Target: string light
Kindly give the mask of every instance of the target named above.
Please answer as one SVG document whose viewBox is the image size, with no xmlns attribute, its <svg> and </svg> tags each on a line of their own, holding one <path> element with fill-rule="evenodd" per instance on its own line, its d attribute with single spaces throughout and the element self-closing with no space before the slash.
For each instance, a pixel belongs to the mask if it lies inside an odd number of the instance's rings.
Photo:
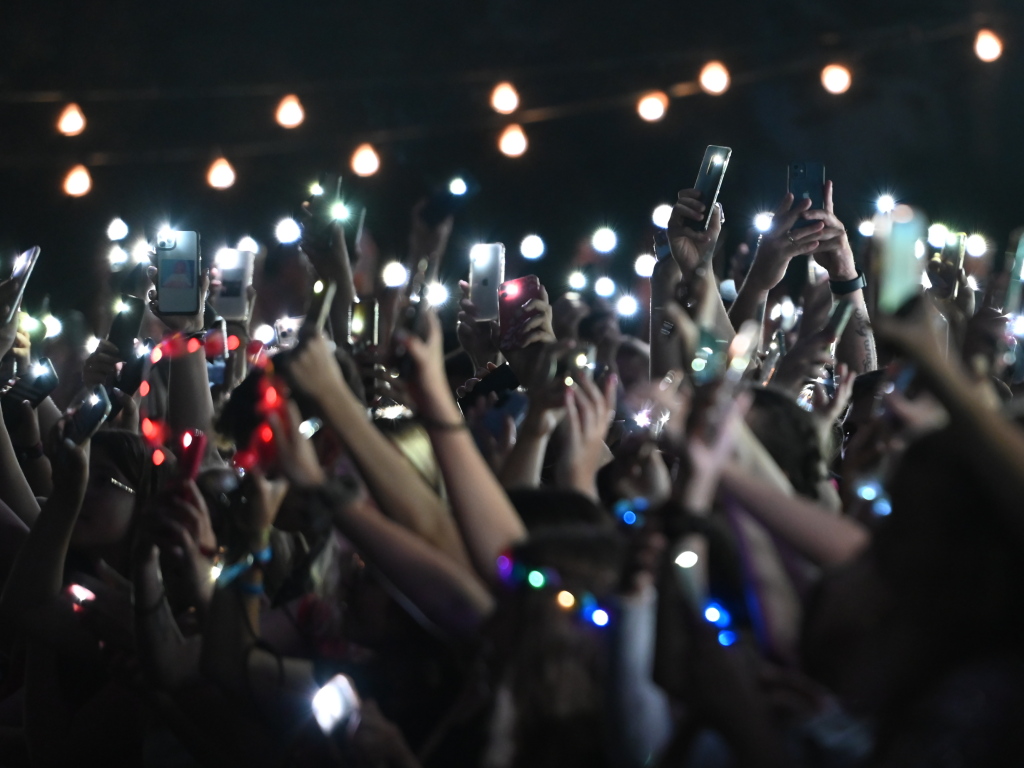
<svg viewBox="0 0 1024 768">
<path fill-rule="evenodd" d="M 366 177 L 374 175 L 380 169 L 380 157 L 372 145 L 367 143 L 359 146 L 353 153 L 351 161 L 351 168 L 355 174 L 362 177 Z"/>
<path fill-rule="evenodd" d="M 235 171 L 231 165 L 225 158 L 221 157 L 214 161 L 209 168 L 207 175 L 207 181 L 210 186 L 215 189 L 226 189 L 231 187 L 235 183 L 236 177 Z"/>
<path fill-rule="evenodd" d="M 852 76 L 850 70 L 845 66 L 838 64 L 830 64 L 823 68 L 821 72 L 821 82 L 824 88 L 830 93 L 837 95 L 847 92 L 852 84 Z"/>
<path fill-rule="evenodd" d="M 595 232 L 591 241 L 592 246 L 597 252 L 607 254 L 614 250 L 617 245 L 617 237 L 614 231 L 606 227 L 602 227 Z"/>
<path fill-rule="evenodd" d="M 610 278 L 605 276 L 597 279 L 594 289 L 597 295 L 606 298 L 610 297 L 615 293 L 616 287 L 615 282 Z"/>
<path fill-rule="evenodd" d="M 520 245 L 520 253 L 525 259 L 532 260 L 540 259 L 545 254 L 545 243 L 538 235 L 528 235 L 522 241 Z"/>
<path fill-rule="evenodd" d="M 569 609 L 573 608 L 576 602 L 575 596 L 570 592 L 563 590 L 558 593 L 556 598 L 559 605 L 565 609 Z"/>
<path fill-rule="evenodd" d="M 88 169 L 83 165 L 78 165 L 71 169 L 65 178 L 63 185 L 64 192 L 68 195 L 74 197 L 80 197 L 88 194 L 92 186 L 92 181 Z"/>
<path fill-rule="evenodd" d="M 276 119 L 279 125 L 288 129 L 294 128 L 302 124 L 304 120 L 304 111 L 300 101 L 296 95 L 291 94 L 284 97 L 279 104 L 276 113 Z"/>
<path fill-rule="evenodd" d="M 668 96 L 664 92 L 656 91 L 645 95 L 640 98 L 637 104 L 637 112 L 642 119 L 649 122 L 659 121 L 665 116 L 669 102 Z"/>
<path fill-rule="evenodd" d="M 672 206 L 668 204 L 661 204 L 656 207 L 652 213 L 652 222 L 657 228 L 666 229 L 669 224 L 673 210 Z"/>
<path fill-rule="evenodd" d="M 64 109 L 58 119 L 57 128 L 60 133 L 66 136 L 76 136 L 80 134 L 85 130 L 86 124 L 85 116 L 77 103 L 70 103 Z"/>
<path fill-rule="evenodd" d="M 510 114 L 516 111 L 519 105 L 519 97 L 518 93 L 512 84 L 507 82 L 502 82 L 495 86 L 491 94 L 490 102 L 493 109 L 500 114 Z"/>
<path fill-rule="evenodd" d="M 724 93 L 728 90 L 731 81 L 728 69 L 720 61 L 711 61 L 705 65 L 701 71 L 699 78 L 700 87 L 707 93 L 713 95 L 720 95 Z"/>
<path fill-rule="evenodd" d="M 656 257 L 650 254 L 642 254 L 636 258 L 634 265 L 635 272 L 639 277 L 650 278 L 653 274 L 657 261 Z"/>
<path fill-rule="evenodd" d="M 982 61 L 988 63 L 993 62 L 1001 57 L 1003 49 L 1003 45 L 1001 40 L 993 31 L 986 29 L 981 29 L 977 34 L 974 47 L 977 57 Z"/>
<path fill-rule="evenodd" d="M 518 157 L 524 154 L 528 146 L 527 138 L 521 126 L 517 124 L 512 124 L 504 130 L 499 139 L 499 150 L 505 155 L 509 157 Z"/>
</svg>

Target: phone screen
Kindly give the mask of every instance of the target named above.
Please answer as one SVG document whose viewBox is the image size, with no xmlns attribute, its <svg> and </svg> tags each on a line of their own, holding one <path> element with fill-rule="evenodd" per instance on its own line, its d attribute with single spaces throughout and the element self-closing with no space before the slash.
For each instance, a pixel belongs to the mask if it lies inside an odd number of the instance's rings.
<svg viewBox="0 0 1024 768">
<path fill-rule="evenodd" d="M 712 215 L 732 153 L 731 148 L 722 146 L 712 145 L 707 147 L 694 187 L 700 194 L 701 201 L 706 207 L 703 220 L 693 228 L 701 231 L 707 231 Z"/>
<path fill-rule="evenodd" d="M 499 314 L 498 289 L 504 280 L 505 258 L 505 249 L 502 243 L 474 245 L 470 252 L 470 298 L 478 310 L 477 320 L 498 320 Z"/>
<path fill-rule="evenodd" d="M 197 232 L 177 231 L 163 231 L 157 235 L 156 249 L 158 274 L 157 278 L 158 308 L 162 313 L 190 315 L 198 313 L 200 309 L 200 290 L 201 286 L 199 236 Z"/>
<path fill-rule="evenodd" d="M 924 260 L 918 254 L 923 245 L 927 227 L 923 213 L 906 205 L 900 205 L 890 214 L 880 214 L 875 217 L 875 231 L 882 241 L 877 303 L 879 311 L 888 314 L 894 314 L 908 301 L 920 292 Z"/>
<path fill-rule="evenodd" d="M 341 673 L 329 680 L 313 697 L 312 706 L 314 717 L 325 734 L 329 734 L 340 725 L 344 725 L 351 730 L 358 724 L 361 707 L 360 699 L 350 679 Z"/>
<path fill-rule="evenodd" d="M 4 320 L 4 325 L 11 322 L 19 309 L 25 289 L 40 253 L 40 248 L 36 246 L 24 252 L 16 258 L 12 269 L 11 280 L 16 282 L 18 286 L 18 291 L 10 306 L 10 310 Z"/>
</svg>

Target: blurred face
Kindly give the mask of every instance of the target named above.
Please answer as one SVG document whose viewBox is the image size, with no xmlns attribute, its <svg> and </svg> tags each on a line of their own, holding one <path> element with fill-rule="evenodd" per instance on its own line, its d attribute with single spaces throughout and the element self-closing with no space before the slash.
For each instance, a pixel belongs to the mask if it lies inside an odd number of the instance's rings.
<svg viewBox="0 0 1024 768">
<path fill-rule="evenodd" d="M 137 489 L 133 488 L 124 474 L 106 453 L 94 448 L 91 454 L 89 482 L 80 514 L 73 531 L 71 545 L 76 551 L 113 545 L 124 540 L 130 529 L 136 502 Z M 134 493 L 125 488 L 131 488 Z"/>
</svg>

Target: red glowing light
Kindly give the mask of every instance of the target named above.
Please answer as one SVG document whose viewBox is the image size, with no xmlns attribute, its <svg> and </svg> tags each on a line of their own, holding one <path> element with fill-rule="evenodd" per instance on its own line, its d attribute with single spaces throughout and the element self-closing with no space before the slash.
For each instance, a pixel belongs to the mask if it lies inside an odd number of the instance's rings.
<svg viewBox="0 0 1024 768">
<path fill-rule="evenodd" d="M 197 352 L 201 348 L 202 344 L 198 339 L 193 338 L 188 340 L 187 347 L 187 351 L 191 354 Z"/>
<path fill-rule="evenodd" d="M 518 283 L 514 282 L 509 282 L 504 288 L 505 296 L 509 299 L 515 299 L 519 295 L 520 291 L 520 287 Z"/>
<path fill-rule="evenodd" d="M 153 452 L 152 457 L 152 461 L 155 466 L 159 466 L 163 464 L 166 458 L 166 457 L 163 451 L 158 449 Z"/>
<path fill-rule="evenodd" d="M 151 354 L 151 362 L 154 364 L 158 363 L 163 357 L 163 353 L 160 347 L 155 347 Z"/>
<path fill-rule="evenodd" d="M 265 400 L 268 406 L 272 407 L 276 406 L 279 400 L 279 395 L 275 387 L 267 387 L 265 394 Z"/>
<path fill-rule="evenodd" d="M 150 439 L 155 438 L 159 430 L 157 426 L 149 417 L 142 419 L 141 426 L 141 431 L 145 437 Z"/>
<path fill-rule="evenodd" d="M 260 437 L 263 442 L 269 443 L 273 438 L 273 432 L 272 428 L 268 425 L 263 425 L 260 430 Z"/>
<path fill-rule="evenodd" d="M 150 385 L 148 381 L 143 381 L 139 388 L 139 392 L 141 397 L 145 397 L 149 395 L 150 389 Z"/>
<path fill-rule="evenodd" d="M 240 342 L 239 338 L 235 335 L 229 335 L 227 342 L 227 347 L 229 351 L 234 351 L 240 346 Z"/>
</svg>

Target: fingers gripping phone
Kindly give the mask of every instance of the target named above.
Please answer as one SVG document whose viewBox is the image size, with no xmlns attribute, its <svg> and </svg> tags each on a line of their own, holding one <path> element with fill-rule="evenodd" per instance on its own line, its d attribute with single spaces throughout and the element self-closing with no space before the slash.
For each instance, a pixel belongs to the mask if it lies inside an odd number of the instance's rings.
<svg viewBox="0 0 1024 768">
<path fill-rule="evenodd" d="M 499 300 L 498 295 L 499 287 L 504 280 L 505 260 L 505 252 L 504 245 L 500 243 L 474 245 L 470 252 L 470 300 L 475 304 L 478 311 L 477 319 L 481 321 L 497 320 L 499 316 Z"/>
<path fill-rule="evenodd" d="M 17 285 L 17 291 L 3 320 L 3 325 L 9 324 L 14 318 L 18 311 L 29 279 L 40 254 L 40 249 L 37 245 L 21 254 L 15 259 L 10 280 Z"/>
<path fill-rule="evenodd" d="M 811 210 L 820 210 L 824 208 L 825 167 L 823 163 L 812 161 L 792 162 L 788 167 L 788 191 L 794 196 L 794 204 L 806 199 L 811 200 Z M 810 225 L 815 222 L 800 218 L 794 226 L 794 229 Z"/>
<path fill-rule="evenodd" d="M 499 311 L 500 347 L 507 348 L 518 346 L 520 326 L 527 321 L 533 315 L 518 315 L 518 310 L 529 300 L 542 298 L 542 287 L 539 278 L 533 275 L 523 277 L 502 283 L 498 291 Z"/>
<path fill-rule="evenodd" d="M 247 291 L 253 280 L 255 254 L 251 252 L 225 248 L 218 251 L 215 262 L 220 274 L 221 287 L 216 302 L 216 308 L 219 315 L 229 321 L 243 322 L 247 319 L 249 306 Z"/>
<path fill-rule="evenodd" d="M 136 342 L 142 324 L 145 307 L 145 303 L 143 299 L 123 293 L 116 306 L 116 313 L 107 338 L 111 342 L 117 347 L 119 356 L 122 361 L 128 361 L 134 359 Z"/>
<path fill-rule="evenodd" d="M 42 401 L 55 390 L 59 382 L 57 374 L 50 360 L 46 358 L 42 358 L 31 365 L 28 372 L 17 379 L 7 392 L 0 399 L 4 420 L 12 427 L 19 415 L 19 411 L 22 402 L 28 401 L 32 408 L 37 408 Z"/>
<path fill-rule="evenodd" d="M 712 215 L 732 153 L 732 148 L 721 146 L 712 145 L 707 147 L 697 179 L 693 188 L 700 193 L 700 200 L 706 207 L 702 221 L 694 226 L 697 231 L 706 232 L 710 224 Z"/>
<path fill-rule="evenodd" d="M 156 245 L 158 311 L 168 315 L 193 315 L 199 312 L 201 304 L 200 247 L 200 240 L 198 232 L 164 230 L 157 234 Z"/>
<path fill-rule="evenodd" d="M 65 437 L 71 439 L 76 445 L 80 445 L 94 434 L 108 417 L 111 410 L 111 402 L 104 387 L 100 385 L 90 391 L 82 402 L 71 411 L 65 430 Z"/>
</svg>

